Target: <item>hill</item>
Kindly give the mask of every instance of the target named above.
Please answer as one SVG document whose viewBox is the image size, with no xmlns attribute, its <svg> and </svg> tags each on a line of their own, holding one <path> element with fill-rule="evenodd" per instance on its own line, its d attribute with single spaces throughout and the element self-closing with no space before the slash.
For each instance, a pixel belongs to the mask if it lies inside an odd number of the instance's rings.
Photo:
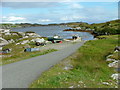
<svg viewBox="0 0 120 90">
<path fill-rule="evenodd" d="M 87 30 L 96 32 L 96 33 L 101 35 L 105 35 L 108 34 L 106 35 L 111 34 L 120 34 L 119 28 L 120 30 L 119 25 L 120 27 L 120 19 L 117 20 L 114 20 L 102 23 L 92 23 L 94 24 L 83 23 L 79 22 L 81 23 L 67 23 L 67 25 L 72 27 L 73 28 L 78 28 L 82 30 Z"/>
<path fill-rule="evenodd" d="M 99 35 L 103 35 L 108 34 L 106 35 L 111 34 L 120 34 L 119 28 L 120 24 L 120 19 L 116 20 L 114 20 L 102 23 L 97 23 L 89 24 L 85 22 L 71 22 L 65 23 L 55 24 L 57 23 L 53 24 L 48 24 L 46 25 L 34 23 L 35 24 L 27 23 L 13 24 L 0 24 L 0 27 L 1 25 L 3 29 L 19 28 L 24 27 L 30 27 L 33 26 L 31 27 L 35 26 L 33 27 L 40 26 L 48 26 L 63 25 L 67 25 L 69 27 L 74 28 L 78 28 L 82 30 L 90 30 L 95 32 L 96 33 L 101 34 Z"/>
</svg>

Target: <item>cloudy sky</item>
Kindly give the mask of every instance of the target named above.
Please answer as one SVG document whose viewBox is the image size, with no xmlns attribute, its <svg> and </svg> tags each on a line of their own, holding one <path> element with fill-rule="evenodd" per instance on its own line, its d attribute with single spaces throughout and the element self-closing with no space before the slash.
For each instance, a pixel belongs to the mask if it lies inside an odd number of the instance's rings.
<svg viewBox="0 0 120 90">
<path fill-rule="evenodd" d="M 81 22 L 96 23 L 103 22 L 111 20 L 114 20 L 118 18 L 118 3 L 116 2 L 2 2 L 2 22 L 5 23 L 38 23 L 42 24 L 55 23 L 75 22 Z"/>
</svg>

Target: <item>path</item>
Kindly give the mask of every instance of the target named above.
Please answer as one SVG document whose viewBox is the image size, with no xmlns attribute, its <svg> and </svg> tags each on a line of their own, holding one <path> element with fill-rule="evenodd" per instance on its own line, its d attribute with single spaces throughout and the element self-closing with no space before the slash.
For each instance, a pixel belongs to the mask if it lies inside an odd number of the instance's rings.
<svg viewBox="0 0 120 90">
<path fill-rule="evenodd" d="M 55 52 L 50 53 L 45 55 L 39 56 L 25 60 L 14 63 L 9 64 L 2 66 L 2 87 L 5 88 L 28 88 L 31 83 L 39 77 L 41 73 L 48 69 L 52 66 L 56 64 L 57 63 L 70 55 L 76 51 L 79 47 L 83 45 L 85 41 L 83 41 L 81 42 L 69 45 L 70 46 L 66 47 L 65 48 Z"/>
</svg>

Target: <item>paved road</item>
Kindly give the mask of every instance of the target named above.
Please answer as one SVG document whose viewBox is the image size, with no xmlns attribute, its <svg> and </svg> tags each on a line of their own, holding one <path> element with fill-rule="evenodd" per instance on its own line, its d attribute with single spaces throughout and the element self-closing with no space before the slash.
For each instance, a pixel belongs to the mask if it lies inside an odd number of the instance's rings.
<svg viewBox="0 0 120 90">
<path fill-rule="evenodd" d="M 48 69 L 55 64 L 67 57 L 76 51 L 79 47 L 83 45 L 85 41 L 82 42 L 78 43 L 77 43 L 69 46 L 65 48 L 55 52 L 50 53 L 45 55 L 39 56 L 29 59 L 25 60 L 10 64 L 2 66 L 2 87 L 5 88 L 28 88 L 31 83 L 39 77 L 41 73 Z"/>
</svg>

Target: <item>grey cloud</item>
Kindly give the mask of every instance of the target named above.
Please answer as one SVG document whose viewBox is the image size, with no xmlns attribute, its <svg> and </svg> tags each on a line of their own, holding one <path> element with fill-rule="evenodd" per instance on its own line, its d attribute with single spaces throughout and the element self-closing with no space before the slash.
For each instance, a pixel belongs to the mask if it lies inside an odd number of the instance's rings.
<svg viewBox="0 0 120 90">
<path fill-rule="evenodd" d="M 102 7 L 95 7 L 87 8 L 85 7 L 81 9 L 82 8 L 76 8 L 78 9 L 74 8 L 48 8 L 46 7 L 57 7 L 62 5 L 59 3 L 37 3 L 39 2 L 35 3 L 31 2 L 30 4 L 30 2 L 22 3 L 18 2 L 20 3 L 3 3 L 4 8 L 5 7 L 15 8 L 47 8 L 47 10 L 47 12 L 42 12 L 38 10 L 38 13 L 24 14 L 22 15 L 21 13 L 21 16 L 27 18 L 30 22 L 41 23 L 39 22 L 37 21 L 42 19 L 46 20 L 50 19 L 51 21 L 50 23 L 68 22 L 81 21 L 92 23 L 98 22 L 102 22 L 112 20 L 113 18 L 117 18 L 118 17 L 117 10 L 111 11 L 111 12 L 106 9 Z M 75 18 L 73 18 L 75 20 L 70 19 L 72 20 L 68 20 L 64 21 L 60 19 L 66 17 L 72 18 L 74 16 Z M 80 18 L 76 18 L 77 17 L 81 17 Z M 86 18 L 81 18 L 83 17 L 84 17 Z M 17 14 L 16 16 L 18 16 Z M 44 22 L 40 22 L 42 23 Z"/>
<path fill-rule="evenodd" d="M 27 8 L 41 8 L 52 7 L 56 7 L 60 4 L 53 2 L 3 2 L 2 5 L 2 7 L 7 7 L 16 9 Z"/>
<path fill-rule="evenodd" d="M 68 10 L 70 9 L 66 10 L 57 10 L 57 11 L 55 10 L 51 11 L 48 13 L 44 12 L 41 14 L 42 13 L 35 14 L 31 14 L 24 16 L 24 17 L 29 19 L 30 21 L 35 22 L 37 23 L 39 19 L 49 19 L 51 20 L 50 24 L 51 23 L 57 22 L 56 23 L 62 22 L 60 23 L 65 22 L 71 22 L 80 21 L 92 23 L 98 22 L 102 22 L 112 20 L 112 19 L 117 17 L 117 11 L 110 12 L 103 8 L 104 9 L 100 8 L 102 9 L 98 8 L 83 8 L 82 10 L 80 9 Z M 67 18 L 69 19 L 67 20 L 64 21 L 60 19 L 65 17 L 69 17 Z M 63 12 L 63 11 L 67 11 L 68 12 Z M 72 18 L 73 19 L 70 19 L 68 18 Z"/>
</svg>

